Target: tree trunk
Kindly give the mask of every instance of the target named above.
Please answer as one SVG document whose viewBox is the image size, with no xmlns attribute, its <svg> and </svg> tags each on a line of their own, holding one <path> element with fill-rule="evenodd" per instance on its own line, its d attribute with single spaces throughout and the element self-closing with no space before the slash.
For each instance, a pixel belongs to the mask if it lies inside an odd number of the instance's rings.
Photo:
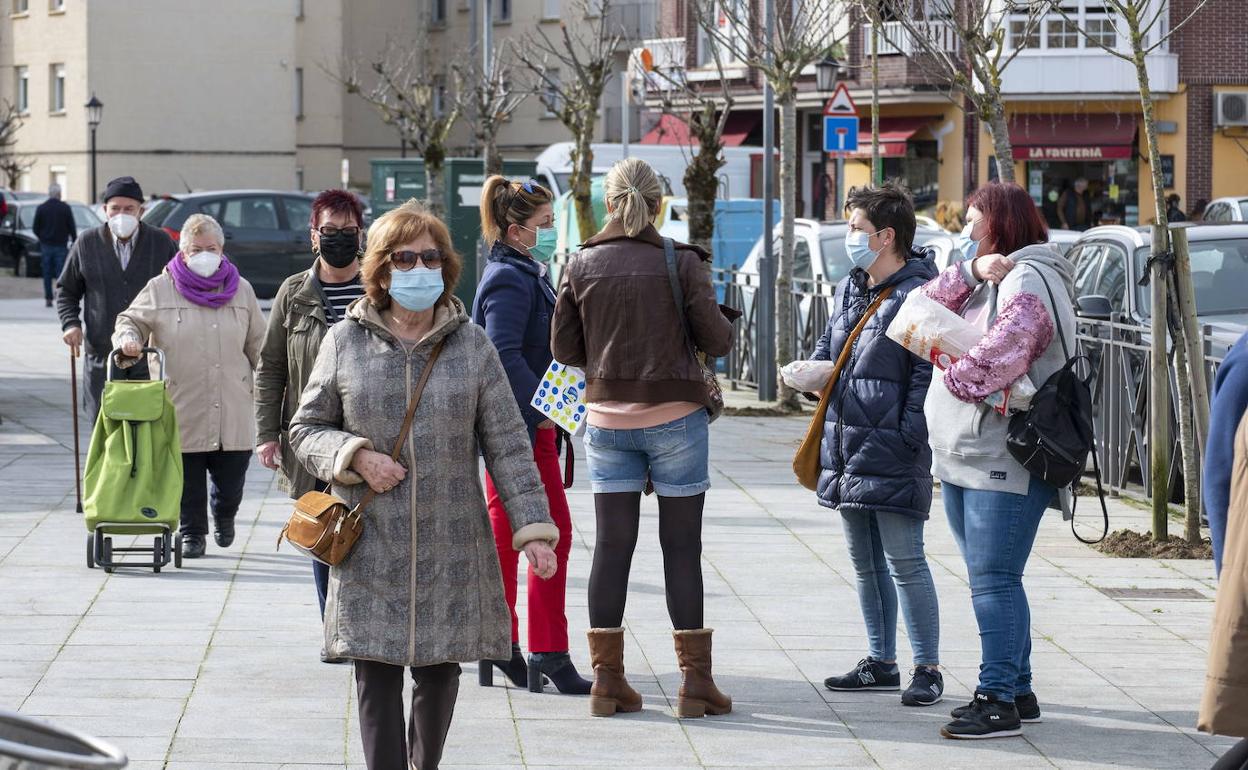
<svg viewBox="0 0 1248 770">
<path fill-rule="evenodd" d="M 780 171 L 782 236 L 780 255 L 777 265 L 776 292 L 776 369 L 792 361 L 795 354 L 793 296 L 796 202 L 796 92 L 792 84 L 775 90 L 780 107 Z M 778 384 L 778 401 L 782 408 L 795 410 L 799 408 L 795 390 L 780 380 Z"/>
<path fill-rule="evenodd" d="M 1004 108 L 999 90 L 986 90 L 979 98 L 982 102 L 980 113 L 987 112 L 986 122 L 992 137 L 994 152 L 997 161 L 998 179 L 1004 183 L 1015 183 L 1015 165 Z"/>
<path fill-rule="evenodd" d="M 599 229 L 593 210 L 591 192 L 591 183 L 593 168 L 593 155 L 591 145 L 594 126 L 592 120 L 586 120 L 581 125 L 581 129 L 575 137 L 575 146 L 572 159 L 573 165 L 573 172 L 570 179 L 570 184 L 579 232 L 578 244 L 568 244 L 573 247 L 595 235 Z"/>
<path fill-rule="evenodd" d="M 698 153 L 693 157 L 683 176 L 688 201 L 687 214 L 690 242 L 711 252 L 714 227 L 714 210 L 718 192 L 718 171 L 724 164 L 722 157 L 722 143 L 713 109 L 691 117 L 689 124 L 699 143 Z"/>
<path fill-rule="evenodd" d="M 431 213 L 440 219 L 444 219 L 445 212 L 444 207 L 444 168 L 441 159 L 426 151 L 425 156 L 425 166 L 427 181 L 425 203 Z"/>
<path fill-rule="evenodd" d="M 1184 484 L 1185 539 L 1192 544 L 1200 544 L 1200 515 L 1201 511 L 1200 496 L 1200 470 L 1198 457 L 1195 447 L 1191 384 L 1185 377 L 1176 377 L 1178 392 L 1178 423 L 1182 453 Z M 1181 345 L 1175 345 L 1173 354 L 1175 371 L 1182 372 L 1186 370 L 1188 361 L 1185 348 Z M 1172 310 L 1177 309 L 1177 303 L 1172 302 Z M 1172 282 L 1171 287 L 1172 298 L 1175 290 Z"/>
<path fill-rule="evenodd" d="M 878 58 L 880 9 L 877 1 L 873 9 L 871 20 L 871 49 L 870 53 L 871 67 L 871 104 L 872 108 L 871 125 L 872 151 L 871 182 L 874 186 L 882 183 L 882 163 L 880 153 L 879 114 L 880 105 L 879 96 L 879 62 Z"/>
<path fill-rule="evenodd" d="M 482 135 L 484 151 L 484 164 L 486 176 L 489 176 L 503 173 L 503 159 L 497 145 L 497 136 L 496 131 L 490 130 Z"/>
</svg>

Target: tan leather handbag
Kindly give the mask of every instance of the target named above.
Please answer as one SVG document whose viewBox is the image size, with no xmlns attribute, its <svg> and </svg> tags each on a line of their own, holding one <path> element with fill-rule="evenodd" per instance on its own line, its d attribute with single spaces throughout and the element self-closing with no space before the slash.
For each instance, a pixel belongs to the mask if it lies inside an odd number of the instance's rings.
<svg viewBox="0 0 1248 770">
<path fill-rule="evenodd" d="M 816 491 L 821 470 L 820 453 L 825 420 L 831 394 L 862 330 L 881 304 L 892 292 L 894 287 L 890 286 L 884 289 L 868 308 L 846 339 L 827 383 L 822 389 L 819 402 L 805 436 L 795 455 L 793 462 L 793 470 L 799 482 L 808 489 Z"/>
<path fill-rule="evenodd" d="M 278 550 L 284 538 L 297 550 L 314 559 L 333 567 L 344 561 L 364 531 L 362 513 L 377 495 L 369 486 L 359 504 L 353 510 L 346 501 L 336 495 L 315 491 L 304 494 L 296 501 L 294 510 L 279 535 L 277 543 Z M 391 460 L 398 461 L 405 439 L 409 434 L 416 409 L 433 367 L 445 343 L 444 338 L 434 348 L 412 393 L 399 437 L 391 453 Z"/>
</svg>

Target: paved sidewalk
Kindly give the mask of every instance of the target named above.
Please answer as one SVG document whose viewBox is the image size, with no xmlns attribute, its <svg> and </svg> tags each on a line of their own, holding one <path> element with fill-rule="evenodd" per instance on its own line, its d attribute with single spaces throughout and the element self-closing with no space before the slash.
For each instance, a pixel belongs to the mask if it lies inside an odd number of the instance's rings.
<svg viewBox="0 0 1248 770">
<path fill-rule="evenodd" d="M 805 424 L 798 418 L 726 418 L 713 427 L 713 479 L 704 528 L 708 625 L 715 626 L 716 679 L 736 703 L 732 716 L 679 722 L 670 714 L 678 679 L 666 615 L 654 500 L 647 500 L 628 606 L 627 670 L 646 701 L 642 714 L 592 720 L 585 699 L 477 686 L 475 665 L 466 663 L 445 768 L 933 767 L 1208 768 L 1233 740 L 1203 736 L 1193 729 L 1203 678 L 1213 586 L 1210 563 L 1108 559 L 1077 543 L 1057 515 L 1046 519 L 1028 570 L 1035 640 L 1034 666 L 1046 721 L 1025 728 L 1025 737 L 970 744 L 942 740 L 937 734 L 949 708 L 966 701 L 974 685 L 979 647 L 963 566 L 937 504 L 926 535 L 940 598 L 948 700 L 932 710 L 904 709 L 896 694 L 856 695 L 824 691 L 822 678 L 849 668 L 864 654 L 864 633 L 839 520 L 794 483 L 788 463 Z M 320 633 L 309 563 L 273 545 L 289 504 L 263 469 L 252 466 L 235 548 L 163 573 L 123 569 L 110 576 L 85 567 L 85 526 L 74 512 L 67 351 L 59 342 L 53 313 L 36 300 L 0 301 L 0 705 L 109 738 L 129 752 L 134 770 L 362 768 L 350 668 L 318 663 Z M 576 534 L 568 583 L 574 660 L 587 670 L 585 597 L 595 525 L 583 467 L 571 496 Z M 1192 599 L 1113 599 L 1101 592 L 1109 588 L 1192 589 Z M 1145 527 L 1145 513 L 1115 503 L 1113 525 Z"/>
</svg>

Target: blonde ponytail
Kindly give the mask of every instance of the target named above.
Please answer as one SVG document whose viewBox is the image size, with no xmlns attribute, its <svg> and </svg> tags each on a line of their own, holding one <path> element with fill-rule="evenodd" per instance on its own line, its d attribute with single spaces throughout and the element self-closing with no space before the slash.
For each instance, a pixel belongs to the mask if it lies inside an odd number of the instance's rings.
<svg viewBox="0 0 1248 770">
<path fill-rule="evenodd" d="M 521 224 L 532 218 L 540 206 L 553 203 L 553 195 L 544 187 L 534 181 L 525 182 L 511 181 L 500 175 L 493 175 L 486 180 L 482 190 L 480 209 L 482 232 L 487 242 L 491 243 L 504 237 L 510 224 Z"/>
<path fill-rule="evenodd" d="M 482 190 L 480 208 L 482 232 L 488 244 L 500 239 L 500 218 L 496 213 L 496 202 L 501 196 L 499 195 L 500 189 L 508 187 L 508 182 L 502 175 L 493 175 L 486 180 Z"/>
<path fill-rule="evenodd" d="M 641 159 L 629 158 L 616 163 L 608 172 L 605 183 L 605 198 L 612 212 L 611 217 L 620 223 L 628 237 L 635 237 L 654 221 L 662 195 L 662 190 L 657 176 L 651 166 Z"/>
</svg>

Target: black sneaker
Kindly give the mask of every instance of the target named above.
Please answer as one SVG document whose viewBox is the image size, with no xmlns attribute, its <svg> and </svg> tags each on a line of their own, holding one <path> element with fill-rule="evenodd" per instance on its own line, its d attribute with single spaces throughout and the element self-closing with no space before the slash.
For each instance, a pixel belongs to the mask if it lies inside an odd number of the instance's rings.
<svg viewBox="0 0 1248 770">
<path fill-rule="evenodd" d="M 1037 697 L 1034 692 L 1015 696 L 1015 704 L 1021 722 L 1030 724 L 1043 722 Z M 959 719 L 970 710 L 971 704 L 952 709 L 951 715 L 954 719 Z"/>
<path fill-rule="evenodd" d="M 943 676 L 939 671 L 926 667 L 916 667 L 913 672 L 911 682 L 902 695 L 902 704 L 908 706 L 931 706 L 941 701 L 943 697 Z"/>
<path fill-rule="evenodd" d="M 829 677 L 823 681 L 827 689 L 835 691 L 883 690 L 900 690 L 900 672 L 896 664 L 887 665 L 868 656 L 860 661 L 855 669 L 843 675 Z"/>
<path fill-rule="evenodd" d="M 1014 704 L 999 701 L 995 695 L 977 691 L 967 711 L 961 716 L 943 727 L 940 732 L 943 737 L 951 739 L 985 739 L 1020 736 L 1022 732 L 1018 712 Z"/>
</svg>

